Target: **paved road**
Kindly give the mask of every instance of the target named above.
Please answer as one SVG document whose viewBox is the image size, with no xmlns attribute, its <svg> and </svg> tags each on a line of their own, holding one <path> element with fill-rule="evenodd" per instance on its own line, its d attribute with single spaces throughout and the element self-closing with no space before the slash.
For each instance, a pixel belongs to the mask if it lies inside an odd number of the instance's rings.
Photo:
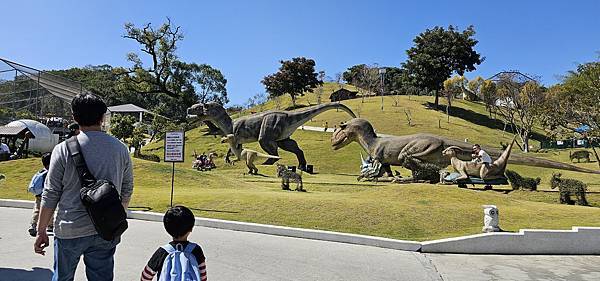
<svg viewBox="0 0 600 281">
<path fill-rule="evenodd" d="M 202 245 L 207 257 L 207 268 L 210 280 L 424 280 L 480 280 L 600 280 L 600 257 L 538 256 L 481 256 L 459 255 L 433 255 L 346 244 L 206 228 L 196 227 L 191 236 L 192 240 Z M 35 255 L 32 250 L 33 240 L 26 232 L 30 210 L 10 208 L 0 208 L 0 280 L 48 280 L 52 273 L 52 249 L 44 256 Z M 138 280 L 141 271 L 147 260 L 157 247 L 165 243 L 169 238 L 164 231 L 161 223 L 130 220 L 130 226 L 117 250 L 115 280 Z M 83 265 L 79 265 L 76 280 L 85 280 Z"/>
</svg>

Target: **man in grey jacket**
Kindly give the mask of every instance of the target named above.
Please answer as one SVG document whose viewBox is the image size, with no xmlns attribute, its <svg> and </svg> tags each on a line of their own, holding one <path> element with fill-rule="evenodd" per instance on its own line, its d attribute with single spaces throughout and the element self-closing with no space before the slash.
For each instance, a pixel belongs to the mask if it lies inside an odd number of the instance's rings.
<svg viewBox="0 0 600 281">
<path fill-rule="evenodd" d="M 56 211 L 54 226 L 55 237 L 54 242 L 54 270 L 53 281 L 73 280 L 80 257 L 83 256 L 87 280 L 93 281 L 102 280 L 113 280 L 114 262 L 114 254 L 120 238 L 111 241 L 107 241 L 101 238 L 96 231 L 87 212 L 80 199 L 81 183 L 73 161 L 68 152 L 66 142 L 62 142 L 55 147 L 52 153 L 50 166 L 42 195 L 40 216 L 37 228 L 38 233 L 34 246 L 34 251 L 39 254 L 45 255 L 45 248 L 50 244 L 46 229 L 52 214 Z M 72 110 L 74 119 L 80 126 L 81 133 L 77 137 L 81 147 L 82 154 L 91 173 L 97 178 L 111 181 L 120 193 L 123 206 L 127 207 L 133 191 L 133 180 L 131 160 L 127 148 L 117 139 L 101 131 L 100 127 L 107 109 L 105 103 L 97 96 L 90 94 L 76 95 L 72 102 Z"/>
</svg>

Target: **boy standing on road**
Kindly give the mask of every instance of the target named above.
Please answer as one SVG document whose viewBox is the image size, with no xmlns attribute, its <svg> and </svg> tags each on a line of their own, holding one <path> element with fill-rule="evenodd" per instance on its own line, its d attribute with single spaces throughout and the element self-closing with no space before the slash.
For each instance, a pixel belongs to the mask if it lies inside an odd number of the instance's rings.
<svg viewBox="0 0 600 281">
<path fill-rule="evenodd" d="M 183 206 L 176 206 L 169 209 L 164 216 L 163 221 L 166 231 L 172 236 L 173 240 L 168 244 L 157 249 L 142 272 L 141 281 L 151 281 L 155 275 L 159 275 L 158 280 L 163 281 L 171 280 L 171 276 L 178 274 L 186 276 L 191 275 L 191 280 L 196 280 L 207 281 L 205 257 L 201 247 L 198 245 L 187 240 L 193 228 L 195 221 L 193 213 L 187 208 Z M 190 261 L 188 265 L 192 265 L 197 268 L 190 268 L 185 265 L 176 265 L 178 262 L 171 263 L 172 259 L 181 261 L 180 255 L 184 255 L 185 259 Z M 187 267 L 188 272 L 181 272 L 186 270 Z"/>
<path fill-rule="evenodd" d="M 36 237 L 37 233 L 37 225 L 39 214 L 40 209 L 41 197 L 44 186 L 44 184 L 49 167 L 51 158 L 51 153 L 44 153 L 41 158 L 44 169 L 40 170 L 33 176 L 29 185 L 28 190 L 30 193 L 34 194 L 35 198 L 35 203 L 32 216 L 30 229 L 29 227 L 28 231 L 32 237 Z M 53 218 L 52 218 L 47 228 L 47 232 L 53 232 Z"/>
</svg>

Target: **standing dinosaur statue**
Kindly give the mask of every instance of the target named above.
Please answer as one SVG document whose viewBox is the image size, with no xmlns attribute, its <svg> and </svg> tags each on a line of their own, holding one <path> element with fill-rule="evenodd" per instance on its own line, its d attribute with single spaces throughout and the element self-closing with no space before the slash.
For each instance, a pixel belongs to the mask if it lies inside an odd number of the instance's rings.
<svg viewBox="0 0 600 281">
<path fill-rule="evenodd" d="M 249 170 L 249 175 L 258 175 L 258 169 L 254 163 L 259 159 L 278 159 L 276 160 L 282 159 L 278 156 L 274 156 L 260 153 L 256 151 L 243 148 L 239 156 L 236 156 L 238 159 L 230 161 L 232 165 L 237 161 L 244 161 Z M 221 143 L 231 143 L 235 141 L 233 134 L 229 134 L 221 139 Z"/>
<path fill-rule="evenodd" d="M 388 176 L 392 177 L 390 166 L 402 166 L 404 160 L 408 155 L 419 161 L 426 162 L 444 167 L 450 165 L 450 159 L 442 156 L 442 151 L 449 147 L 454 146 L 462 149 L 456 151 L 456 158 L 463 160 L 471 160 L 471 153 L 472 145 L 468 143 L 453 140 L 430 134 L 418 134 L 401 136 L 381 137 L 377 136 L 372 125 L 367 120 L 359 118 L 354 118 L 340 125 L 339 129 L 334 132 L 331 140 L 333 149 L 337 150 L 353 142 L 359 143 L 368 154 L 376 161 L 382 163 L 383 167 L 387 167 Z M 517 154 L 513 154 L 508 161 L 510 163 L 532 166 L 568 170 L 596 174 L 600 174 L 600 171 L 583 168 L 572 165 L 539 158 L 525 156 Z M 498 158 L 502 152 L 494 149 L 486 149 L 485 150 L 491 156 Z"/>
<path fill-rule="evenodd" d="M 340 103 L 327 103 L 309 107 L 296 111 L 279 111 L 275 110 L 263 112 L 241 117 L 232 121 L 221 104 L 215 103 L 207 103 L 203 104 L 196 104 L 188 109 L 188 117 L 203 121 L 213 128 L 218 128 L 218 132 L 222 137 L 233 133 L 235 142 L 230 144 L 230 151 L 239 158 L 242 150 L 242 144 L 255 142 L 258 141 L 262 149 L 269 155 L 278 156 L 278 148 L 294 153 L 298 160 L 300 169 L 305 171 L 306 161 L 303 151 L 299 148 L 297 142 L 290 137 L 296 129 L 321 113 L 330 110 L 338 108 L 346 112 L 352 117 L 356 117 L 350 108 Z M 264 164 L 269 165 L 275 163 L 278 159 L 270 158 Z M 228 151 L 226 158 L 231 154 Z"/>
</svg>

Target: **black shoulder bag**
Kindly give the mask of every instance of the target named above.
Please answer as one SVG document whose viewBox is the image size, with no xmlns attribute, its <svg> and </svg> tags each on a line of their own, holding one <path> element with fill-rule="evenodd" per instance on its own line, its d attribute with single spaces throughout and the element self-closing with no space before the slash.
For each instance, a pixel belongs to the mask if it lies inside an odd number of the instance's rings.
<svg viewBox="0 0 600 281">
<path fill-rule="evenodd" d="M 128 228 L 127 215 L 121 202 L 121 198 L 113 183 L 107 180 L 98 180 L 92 175 L 87 166 L 78 141 L 76 135 L 66 140 L 68 151 L 75 164 L 82 186 L 80 193 L 81 201 L 90 217 L 92 222 L 100 237 L 106 240 L 111 241 L 120 236 Z"/>
</svg>

